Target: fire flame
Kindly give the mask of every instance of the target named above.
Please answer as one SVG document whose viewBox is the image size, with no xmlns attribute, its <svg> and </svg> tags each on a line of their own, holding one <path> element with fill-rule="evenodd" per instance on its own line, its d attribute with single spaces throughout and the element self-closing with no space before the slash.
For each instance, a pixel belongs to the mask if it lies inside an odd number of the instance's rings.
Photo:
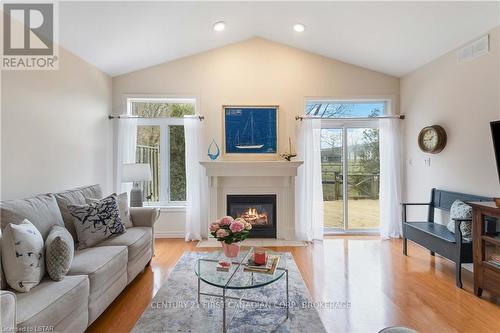
<svg viewBox="0 0 500 333">
<path fill-rule="evenodd" d="M 249 208 L 248 210 L 244 212 L 241 216 L 243 218 L 248 222 L 252 224 L 267 224 L 268 222 L 268 217 L 267 212 L 259 213 L 257 209 L 255 208 Z"/>
</svg>

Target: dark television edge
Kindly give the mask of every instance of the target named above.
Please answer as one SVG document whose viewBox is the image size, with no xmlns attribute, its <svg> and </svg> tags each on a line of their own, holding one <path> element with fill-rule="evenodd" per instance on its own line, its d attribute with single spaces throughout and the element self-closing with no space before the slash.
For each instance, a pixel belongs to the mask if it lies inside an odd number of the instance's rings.
<svg viewBox="0 0 500 333">
<path fill-rule="evenodd" d="M 495 156 L 497 168 L 498 175 L 499 179 L 499 184 L 500 182 L 500 120 L 496 120 L 498 121 L 494 121 L 490 122 L 491 131 L 492 137 Z"/>
</svg>

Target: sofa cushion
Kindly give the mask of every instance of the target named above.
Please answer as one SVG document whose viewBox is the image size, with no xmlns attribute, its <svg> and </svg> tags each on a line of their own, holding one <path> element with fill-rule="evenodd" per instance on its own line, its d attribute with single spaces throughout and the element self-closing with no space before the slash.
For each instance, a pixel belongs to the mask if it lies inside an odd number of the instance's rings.
<svg viewBox="0 0 500 333">
<path fill-rule="evenodd" d="M 107 246 L 103 247 L 96 247 L 75 251 L 75 255 L 70 269 L 67 275 L 88 275 L 90 286 L 90 299 L 98 298 L 100 294 L 104 292 L 119 277 L 120 273 L 126 270 L 127 262 L 127 248 L 123 246 Z"/>
<path fill-rule="evenodd" d="M 93 198 L 102 199 L 102 190 L 99 184 L 94 185 L 82 187 L 54 194 L 61 213 L 64 224 L 71 234 L 75 241 L 77 237 L 73 222 L 73 218 L 67 208 L 68 205 L 86 205 L 86 198 Z"/>
<path fill-rule="evenodd" d="M 126 233 L 113 238 L 107 240 L 99 244 L 99 246 L 126 246 L 128 249 L 128 260 L 129 262 L 133 260 L 147 247 L 151 247 L 152 237 L 152 228 L 144 227 L 135 227 L 127 229 Z"/>
<path fill-rule="evenodd" d="M 74 254 L 74 242 L 68 230 L 61 226 L 53 226 L 45 243 L 45 257 L 47 272 L 50 278 L 55 281 L 59 281 L 62 280 L 69 270 Z"/>
<path fill-rule="evenodd" d="M 67 317 L 75 310 L 81 307 L 82 303 L 87 305 L 89 292 L 89 281 L 87 277 L 81 275 L 79 276 L 68 276 L 61 281 L 53 281 L 49 279 L 45 279 L 28 293 L 17 293 L 17 318 L 18 326 L 23 327 L 39 327 L 43 325 L 52 326 L 56 326 Z"/>
<path fill-rule="evenodd" d="M 2 264 L 5 269 L 5 274 L 7 282 L 14 290 L 21 292 L 28 292 L 40 282 L 44 275 L 45 271 L 44 248 L 44 241 L 39 231 L 32 223 L 25 219 L 22 224 L 9 224 L 4 230 L 2 240 Z"/>
<path fill-rule="evenodd" d="M 0 202 L 0 217 L 2 231 L 9 223 L 18 224 L 22 223 L 24 219 L 28 219 L 40 232 L 44 240 L 48 237 L 49 232 L 53 225 L 64 225 L 62 217 L 56 200 L 54 196 L 50 194 L 45 195 L 39 195 L 31 198 L 7 201 Z"/>
</svg>

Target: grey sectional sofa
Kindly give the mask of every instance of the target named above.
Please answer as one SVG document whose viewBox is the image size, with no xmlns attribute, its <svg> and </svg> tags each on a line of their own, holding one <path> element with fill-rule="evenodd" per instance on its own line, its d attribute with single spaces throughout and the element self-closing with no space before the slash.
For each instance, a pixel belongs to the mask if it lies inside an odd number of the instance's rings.
<svg viewBox="0 0 500 333">
<path fill-rule="evenodd" d="M 126 233 L 107 240 L 95 247 L 76 251 L 70 270 L 62 281 L 51 281 L 47 275 L 40 284 L 27 293 L 19 293 L 9 289 L 1 272 L 0 312 L 1 317 L 0 330 L 16 329 L 22 331 L 34 331 L 47 328 L 57 332 L 82 332 L 95 321 L 124 289 L 149 263 L 152 257 L 154 248 L 154 232 L 153 227 L 159 215 L 159 210 L 155 208 L 131 208 L 130 211 L 134 228 L 127 228 Z M 67 208 L 67 204 L 85 204 L 85 198 L 103 198 L 102 191 L 99 185 L 92 185 L 59 193 L 39 195 L 32 198 L 2 202 L 0 206 L 2 231 L 8 223 L 20 223 L 25 217 L 36 226 L 45 240 L 51 227 L 56 224 L 64 225 L 76 239 L 73 223 Z"/>
</svg>

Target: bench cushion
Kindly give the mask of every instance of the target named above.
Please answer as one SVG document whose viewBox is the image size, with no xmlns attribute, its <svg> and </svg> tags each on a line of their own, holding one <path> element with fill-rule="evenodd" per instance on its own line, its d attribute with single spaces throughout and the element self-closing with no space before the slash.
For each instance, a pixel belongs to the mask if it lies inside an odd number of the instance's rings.
<svg viewBox="0 0 500 333">
<path fill-rule="evenodd" d="M 455 243 L 455 238 L 454 234 L 449 231 L 446 226 L 442 225 L 438 223 L 424 222 L 407 222 L 404 224 L 408 227 L 411 227 L 432 235 L 445 241 L 451 243 Z"/>
</svg>

